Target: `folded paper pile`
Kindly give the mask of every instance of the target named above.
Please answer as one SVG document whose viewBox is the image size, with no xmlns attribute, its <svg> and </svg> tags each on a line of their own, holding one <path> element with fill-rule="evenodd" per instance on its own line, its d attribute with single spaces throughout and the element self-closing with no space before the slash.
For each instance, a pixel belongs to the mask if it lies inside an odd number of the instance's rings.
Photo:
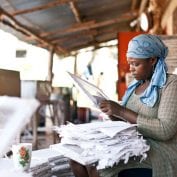
<svg viewBox="0 0 177 177">
<path fill-rule="evenodd" d="M 44 163 L 43 163 L 30 168 L 29 171 L 32 175 L 34 177 L 51 177 L 52 176 L 51 172 L 51 168 L 48 163 L 48 162 Z"/>
<path fill-rule="evenodd" d="M 136 156 L 141 157 L 141 160 L 145 160 L 147 156 L 146 152 L 151 148 L 147 144 L 142 135 L 137 131 L 137 127 L 135 124 L 131 124 L 121 121 L 105 121 L 103 122 L 97 122 L 82 124 L 77 124 L 77 125 L 70 123 L 56 128 L 57 132 L 61 138 L 61 143 L 49 146 L 53 149 L 57 150 L 61 154 L 80 163 L 84 165 L 95 164 L 97 165 L 97 169 L 102 169 L 113 166 L 113 165 L 119 163 L 122 159 L 126 164 L 130 157 L 134 157 Z"/>
<path fill-rule="evenodd" d="M 69 165 L 69 161 L 67 157 L 65 157 L 57 152 L 49 148 L 45 149 L 42 149 L 33 151 L 32 154 L 32 160 L 31 167 L 29 170 L 29 171 L 32 175 L 32 177 L 70 177 L 74 177 L 74 174 L 73 174 Z"/>
<path fill-rule="evenodd" d="M 48 159 L 49 163 L 51 167 L 51 169 L 52 175 L 58 177 L 56 176 L 63 177 L 74 177 L 74 175 L 70 167 L 68 158 L 67 158 L 62 155 L 61 155 L 59 156 L 58 156 L 51 158 Z"/>
</svg>

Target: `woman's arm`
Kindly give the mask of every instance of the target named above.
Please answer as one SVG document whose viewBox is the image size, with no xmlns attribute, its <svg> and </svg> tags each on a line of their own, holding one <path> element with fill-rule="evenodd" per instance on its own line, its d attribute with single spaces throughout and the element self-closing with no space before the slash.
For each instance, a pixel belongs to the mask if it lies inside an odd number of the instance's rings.
<svg viewBox="0 0 177 177">
<path fill-rule="evenodd" d="M 138 129 L 144 136 L 148 137 L 162 141 L 165 141 L 173 137 L 177 131 L 177 79 L 175 75 L 176 80 L 173 78 L 172 80 L 168 82 L 166 86 L 163 88 L 162 93 L 160 98 L 160 102 L 158 108 L 158 112 L 156 117 L 149 117 L 149 115 L 145 116 L 143 112 L 138 114 L 138 113 L 132 111 L 132 110 L 125 108 L 117 103 L 109 100 L 109 101 L 104 100 L 106 101 L 101 102 L 100 107 L 101 110 L 108 115 L 112 117 L 111 119 L 114 120 L 118 119 L 117 120 L 121 119 L 129 122 L 134 124 L 138 124 Z"/>
<path fill-rule="evenodd" d="M 144 136 L 153 138 L 161 141 L 165 141 L 170 139 L 176 134 L 177 130 L 177 79 L 175 79 L 173 78 L 172 80 L 168 82 L 166 86 L 163 88 L 161 96 L 160 101 L 158 108 L 158 112 L 156 117 L 152 117 L 144 116 L 143 114 L 139 114 L 137 118 L 138 129 Z"/>
<path fill-rule="evenodd" d="M 105 100 L 101 102 L 99 106 L 100 106 L 101 111 L 108 115 L 110 118 L 112 120 L 117 121 L 115 120 L 120 120 L 127 121 L 133 124 L 136 124 L 137 122 L 137 118 L 138 114 L 129 109 L 128 109 L 113 101 L 109 100 Z"/>
</svg>

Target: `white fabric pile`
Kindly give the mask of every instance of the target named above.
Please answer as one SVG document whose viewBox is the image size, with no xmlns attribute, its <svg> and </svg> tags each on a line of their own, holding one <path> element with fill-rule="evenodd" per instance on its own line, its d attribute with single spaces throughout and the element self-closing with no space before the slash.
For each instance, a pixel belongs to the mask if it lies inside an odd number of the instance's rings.
<svg viewBox="0 0 177 177">
<path fill-rule="evenodd" d="M 0 177 L 31 177 L 33 176 L 29 173 L 24 172 L 20 171 L 14 169 L 13 160 L 8 158 L 0 158 Z"/>
<path fill-rule="evenodd" d="M 92 123 L 82 124 L 75 125 L 70 123 L 67 125 L 63 125 L 56 129 L 56 130 L 61 138 L 61 143 L 55 145 L 51 145 L 51 147 L 59 152 L 65 156 L 74 160 L 84 165 L 92 164 L 93 163 L 97 164 L 97 169 L 102 169 L 113 166 L 115 163 L 119 163 L 120 160 L 124 160 L 125 163 L 127 163 L 130 157 L 137 156 L 141 156 L 141 160 L 145 159 L 147 155 L 146 153 L 149 149 L 149 147 L 146 143 L 142 136 L 138 133 L 136 129 L 136 125 L 135 125 L 120 121 L 105 121 L 103 122 L 96 122 Z"/>
<path fill-rule="evenodd" d="M 11 145 L 13 144 L 15 139 L 25 126 L 31 120 L 32 116 L 40 104 L 36 99 L 27 99 L 15 97 L 4 96 L 0 96 L 0 141 L 1 139 L 0 148 L 0 157 L 3 157 L 5 153 L 9 150 Z"/>
<path fill-rule="evenodd" d="M 16 171 L 12 171 L 2 170 L 1 172 L 1 176 L 4 177 L 32 177 L 31 174 L 28 174 L 24 172 Z"/>
</svg>

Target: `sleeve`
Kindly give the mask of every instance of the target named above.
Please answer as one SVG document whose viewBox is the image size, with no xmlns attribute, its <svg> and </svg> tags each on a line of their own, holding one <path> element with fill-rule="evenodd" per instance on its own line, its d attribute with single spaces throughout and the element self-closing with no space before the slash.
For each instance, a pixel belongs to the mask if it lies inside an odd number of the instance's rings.
<svg viewBox="0 0 177 177">
<path fill-rule="evenodd" d="M 148 137 L 162 141 L 164 141 L 168 140 L 174 136 L 177 132 L 177 79 L 175 79 L 167 84 L 167 86 L 163 89 L 160 101 L 158 110 L 157 117 L 151 118 L 139 114 L 137 118 L 138 130 L 146 137 Z"/>
</svg>

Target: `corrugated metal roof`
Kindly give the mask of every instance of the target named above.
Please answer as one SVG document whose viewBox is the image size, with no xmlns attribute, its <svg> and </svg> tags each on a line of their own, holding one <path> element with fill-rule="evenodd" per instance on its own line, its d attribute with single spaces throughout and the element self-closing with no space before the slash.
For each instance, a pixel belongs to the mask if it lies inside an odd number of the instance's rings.
<svg viewBox="0 0 177 177">
<path fill-rule="evenodd" d="M 90 46 L 96 46 L 100 43 L 115 39 L 117 38 L 117 32 L 122 31 L 131 31 L 130 24 L 132 20 L 137 18 L 138 10 L 140 4 L 140 0 L 0 0 L 1 23 L 0 28 L 1 28 L 14 34 L 21 39 L 27 42 L 49 49 L 54 47 L 57 54 L 69 54 L 73 51 Z M 12 29 L 16 27 L 16 31 Z"/>
</svg>

